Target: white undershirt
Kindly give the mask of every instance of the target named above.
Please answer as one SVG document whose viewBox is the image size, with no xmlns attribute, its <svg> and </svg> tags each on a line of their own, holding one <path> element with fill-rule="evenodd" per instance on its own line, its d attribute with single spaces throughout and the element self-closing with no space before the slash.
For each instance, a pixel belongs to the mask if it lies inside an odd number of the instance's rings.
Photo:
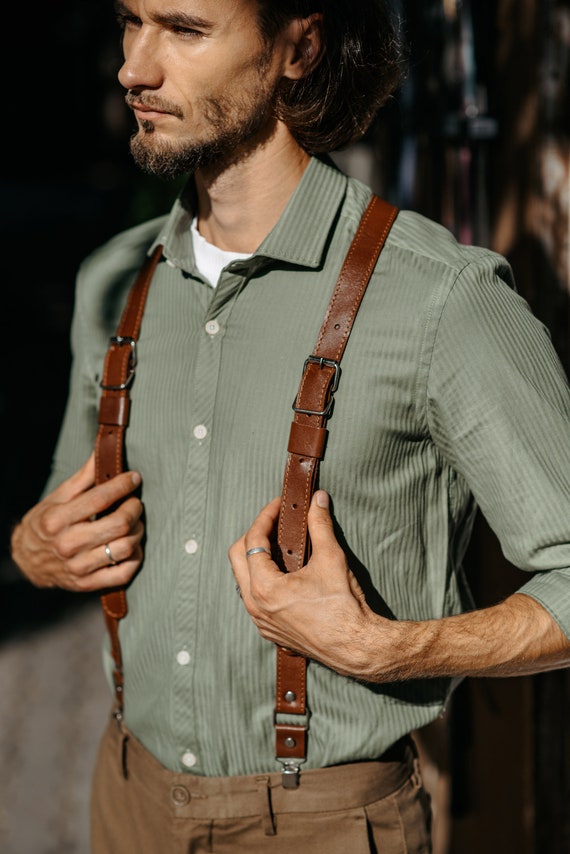
<svg viewBox="0 0 570 854">
<path fill-rule="evenodd" d="M 199 232 L 197 226 L 197 217 L 194 217 L 191 226 L 191 234 L 196 265 L 200 273 L 214 289 L 217 285 L 221 271 L 231 262 L 235 260 L 245 259 L 251 257 L 251 253 L 239 253 L 222 250 L 216 246 L 208 242 Z"/>
</svg>

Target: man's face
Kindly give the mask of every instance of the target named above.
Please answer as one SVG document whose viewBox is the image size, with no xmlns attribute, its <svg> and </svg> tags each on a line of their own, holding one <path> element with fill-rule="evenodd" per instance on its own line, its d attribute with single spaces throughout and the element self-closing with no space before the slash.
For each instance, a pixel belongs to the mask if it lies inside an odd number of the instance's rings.
<svg viewBox="0 0 570 854">
<path fill-rule="evenodd" d="M 269 135 L 274 125 L 272 106 L 281 75 L 284 46 L 278 40 L 270 46 L 262 41 L 258 28 L 255 0 L 120 0 L 118 7 L 119 21 L 123 28 L 123 46 L 125 61 L 118 78 L 127 91 L 126 100 L 136 116 L 138 129 L 131 141 L 131 150 L 138 165 L 145 170 L 164 177 L 171 177 L 212 166 L 223 166 L 241 160 Z"/>
</svg>

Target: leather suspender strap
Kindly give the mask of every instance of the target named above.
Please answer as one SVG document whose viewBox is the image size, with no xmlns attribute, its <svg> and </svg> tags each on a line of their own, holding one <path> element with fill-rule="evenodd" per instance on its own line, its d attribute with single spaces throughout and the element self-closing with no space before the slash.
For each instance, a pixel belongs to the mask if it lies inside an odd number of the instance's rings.
<svg viewBox="0 0 570 854">
<path fill-rule="evenodd" d="M 297 571 L 308 559 L 310 549 L 307 536 L 307 512 L 316 482 L 319 462 L 324 453 L 326 434 L 325 424 L 331 413 L 333 398 L 340 375 L 340 361 L 350 333 L 353 321 L 379 254 L 399 209 L 374 195 L 363 217 L 340 274 L 313 353 L 306 361 L 300 388 L 294 405 L 295 415 L 290 434 L 278 530 L 278 541 L 286 571 Z M 124 438 L 129 416 L 130 397 L 129 390 L 135 375 L 137 360 L 136 345 L 139 335 L 148 290 L 163 248 L 160 244 L 146 260 L 131 290 L 116 335 L 111 338 L 105 361 L 99 410 L 99 427 L 95 444 L 96 484 L 102 483 L 123 471 L 125 464 Z M 276 725 L 276 754 L 284 769 L 284 785 L 296 785 L 300 764 L 306 757 L 306 733 L 308 728 L 305 681 L 306 675 L 306 659 L 278 646 L 277 651 Z M 121 586 L 101 592 L 100 598 L 110 639 L 113 659 L 117 719 L 121 719 L 123 710 L 123 671 L 118 625 L 127 612 L 126 589 Z M 295 716 L 301 723 L 294 725 L 279 722 L 282 715 Z"/>
<path fill-rule="evenodd" d="M 115 336 L 111 337 L 105 361 L 102 381 L 98 420 L 99 426 L 95 444 L 95 479 L 97 484 L 103 483 L 123 471 L 125 466 L 124 435 L 128 424 L 130 401 L 129 390 L 135 375 L 137 361 L 136 344 L 139 336 L 146 299 L 154 271 L 162 254 L 162 246 L 158 245 L 151 255 L 147 257 L 132 287 Z M 116 706 L 115 716 L 120 720 L 123 709 L 123 677 L 122 658 L 119 638 L 118 621 L 127 614 L 126 589 L 122 586 L 104 591 L 100 596 L 107 629 L 109 634 L 114 665 L 113 677 L 115 690 Z"/>
<path fill-rule="evenodd" d="M 307 532 L 307 517 L 311 498 L 316 486 L 319 464 L 324 455 L 327 432 L 325 425 L 330 416 L 340 376 L 340 362 L 351 331 L 352 325 L 379 255 L 399 209 L 374 195 L 364 214 L 339 276 L 312 355 L 307 358 L 297 396 L 293 406 L 295 414 L 290 433 L 278 525 L 278 543 L 283 567 L 290 572 L 298 571 L 310 557 L 310 545 Z M 298 785 L 300 764 L 305 761 L 308 724 L 306 697 L 306 658 L 282 647 L 277 647 L 276 700 L 275 712 L 276 758 L 283 766 L 283 785 L 290 789 Z"/>
</svg>

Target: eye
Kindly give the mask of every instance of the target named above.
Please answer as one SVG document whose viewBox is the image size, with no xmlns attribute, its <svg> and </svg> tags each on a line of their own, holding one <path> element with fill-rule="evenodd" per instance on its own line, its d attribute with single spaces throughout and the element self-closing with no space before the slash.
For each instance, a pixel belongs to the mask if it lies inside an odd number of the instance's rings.
<svg viewBox="0 0 570 854">
<path fill-rule="evenodd" d="M 171 28 L 171 32 L 175 35 L 183 39 L 195 39 L 203 37 L 205 33 L 195 28 L 181 25 L 172 25 Z"/>
<path fill-rule="evenodd" d="M 123 33 L 127 28 L 138 28 L 141 23 L 139 19 L 132 15 L 126 12 L 117 12 L 116 17 L 117 23 L 120 29 Z"/>
<path fill-rule="evenodd" d="M 182 39 L 198 39 L 203 38 L 208 35 L 212 28 L 212 23 L 198 16 L 194 15 L 185 14 L 177 10 L 171 13 L 166 14 L 157 18 L 157 22 L 170 32 L 174 37 Z"/>
</svg>

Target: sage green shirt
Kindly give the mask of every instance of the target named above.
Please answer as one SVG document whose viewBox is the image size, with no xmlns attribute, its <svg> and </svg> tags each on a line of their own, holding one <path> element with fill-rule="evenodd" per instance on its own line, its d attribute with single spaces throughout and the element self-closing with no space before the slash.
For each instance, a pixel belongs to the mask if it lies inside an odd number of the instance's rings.
<svg viewBox="0 0 570 854">
<path fill-rule="evenodd" d="M 275 647 L 260 637 L 237 594 L 227 552 L 265 503 L 280 493 L 294 399 L 306 357 L 312 350 L 339 270 L 371 192 L 366 186 L 313 158 L 282 217 L 250 259 L 233 262 L 223 272 L 215 291 L 199 277 L 194 263 L 189 228 L 192 214 L 178 201 L 169 216 L 129 230 L 91 254 L 79 271 L 72 334 L 73 362 L 69 400 L 47 490 L 75 471 L 90 454 L 96 432 L 99 381 L 109 336 L 114 332 L 130 284 L 153 241 L 164 243 L 164 259 L 154 276 L 143 321 L 127 439 L 128 465 L 142 473 L 147 536 L 144 565 L 128 590 L 129 613 L 119 627 L 125 660 L 125 714 L 128 727 L 167 768 L 203 775 L 233 775 L 277 770 L 274 754 Z M 506 259 L 487 250 L 459 245 L 445 229 L 413 212 L 400 212 L 378 262 L 345 353 L 319 484 L 331 494 L 342 542 L 355 573 L 367 587 L 372 607 L 389 609 L 395 618 L 421 620 L 453 614 L 472 606 L 461 566 L 477 502 L 498 537 L 507 559 L 531 574 L 523 590 L 542 602 L 568 635 L 570 631 L 570 398 L 567 381 L 546 332 L 514 290 Z M 382 685 L 361 684 L 311 661 L 308 668 L 309 739 L 307 768 L 375 757 L 402 735 L 441 714 L 451 687 L 449 680 L 433 679 Z"/>
</svg>

